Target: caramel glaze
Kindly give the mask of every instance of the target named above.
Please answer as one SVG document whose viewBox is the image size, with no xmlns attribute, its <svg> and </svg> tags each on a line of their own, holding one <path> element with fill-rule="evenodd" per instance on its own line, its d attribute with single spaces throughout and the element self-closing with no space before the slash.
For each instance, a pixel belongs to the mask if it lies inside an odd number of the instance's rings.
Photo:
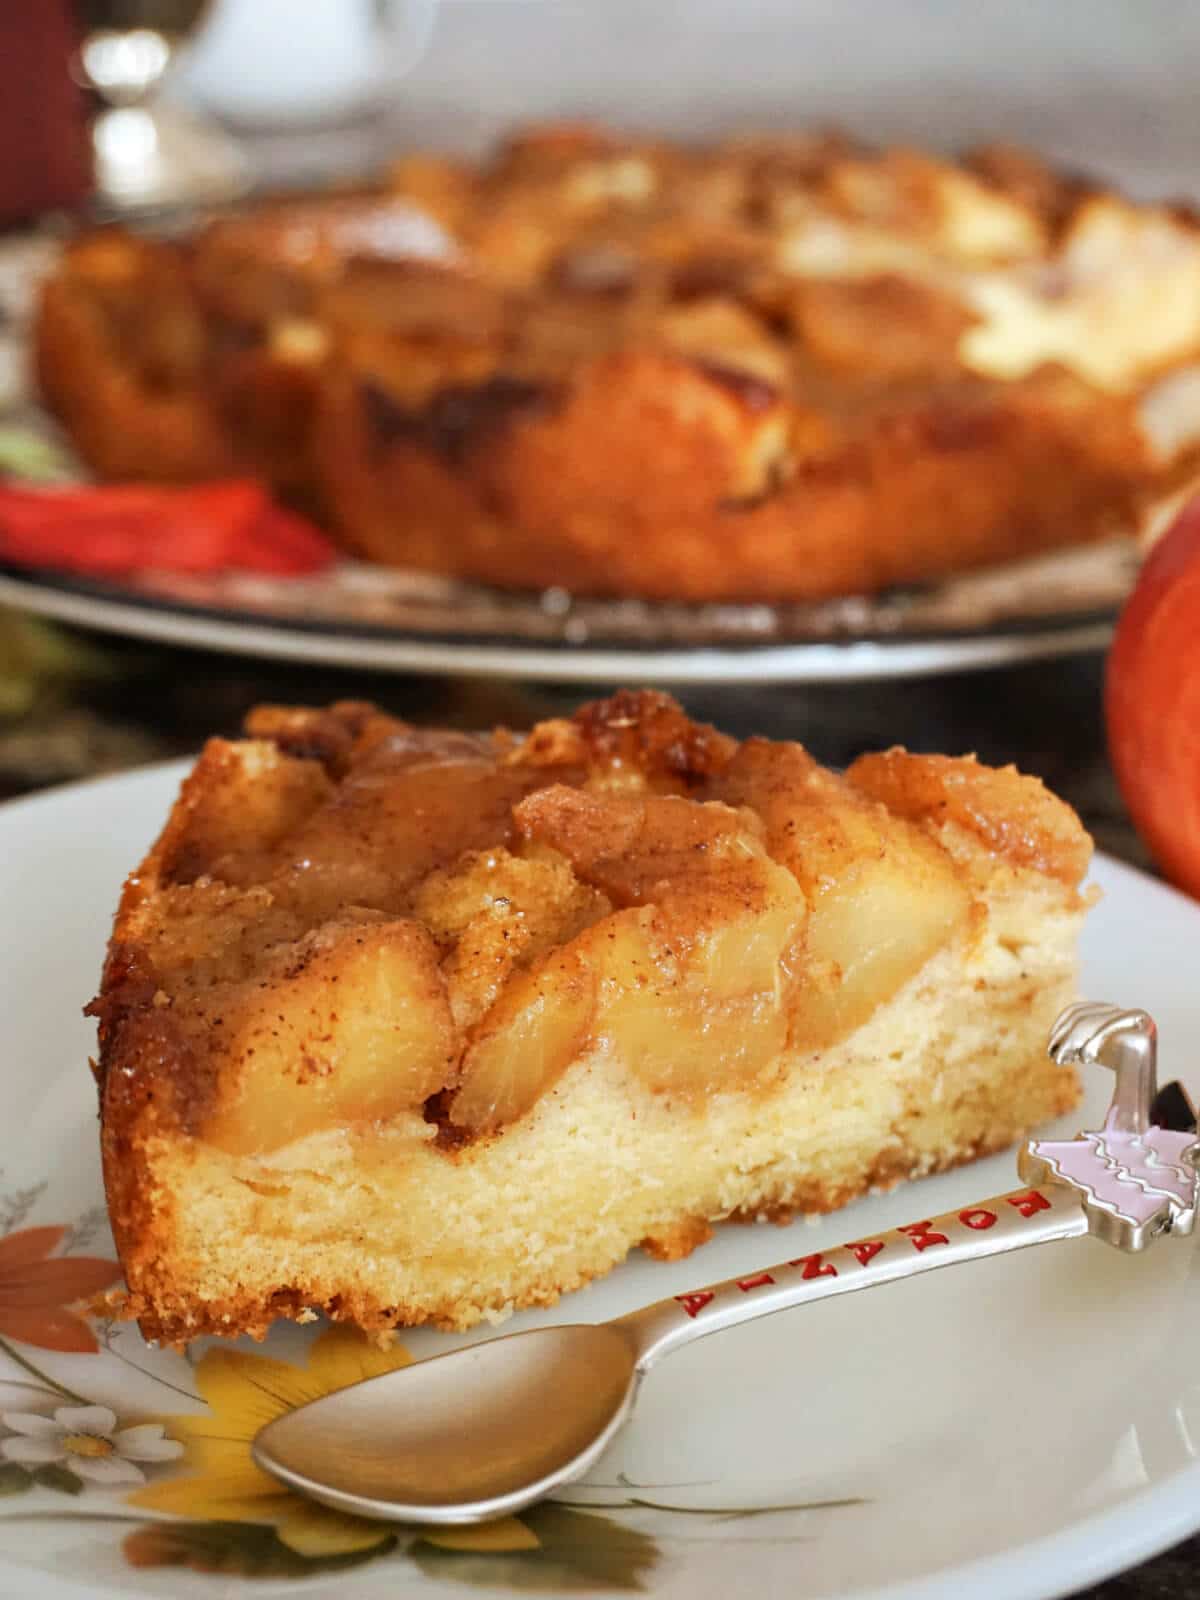
<svg viewBox="0 0 1200 1600">
<path fill-rule="evenodd" d="M 860 758 L 842 779 L 820 767 L 800 746 L 735 740 L 691 719 L 664 693 L 623 691 L 517 737 L 502 730 L 477 736 L 412 728 L 356 701 L 320 710 L 262 706 L 248 717 L 246 744 L 210 743 L 186 783 L 162 835 L 124 890 L 98 996 L 86 1010 L 99 1021 L 99 1082 L 112 1160 L 154 1131 L 191 1133 L 247 1155 L 270 1147 L 272 1139 L 409 1112 L 436 1128 L 436 1146 L 452 1159 L 525 1112 L 588 1045 L 625 1040 L 650 1088 L 676 1099 L 692 1048 L 700 1093 L 729 1059 L 739 1088 L 766 1081 L 781 1048 L 821 1048 L 859 1023 L 961 926 L 973 907 L 968 872 L 940 843 L 946 823 L 971 838 L 990 861 L 1079 883 L 1091 845 L 1073 812 L 1032 779 L 965 760 L 892 752 Z M 909 965 L 843 948 L 862 883 L 873 915 L 914 913 Z M 656 1005 L 682 1037 L 675 1054 L 654 1035 Z M 513 1082 L 531 1053 L 541 1064 L 536 1082 Z"/>
</svg>

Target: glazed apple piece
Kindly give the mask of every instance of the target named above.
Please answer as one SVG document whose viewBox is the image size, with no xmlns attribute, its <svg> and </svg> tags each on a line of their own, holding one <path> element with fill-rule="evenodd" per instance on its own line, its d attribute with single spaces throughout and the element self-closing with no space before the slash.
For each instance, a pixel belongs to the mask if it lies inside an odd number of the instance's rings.
<svg viewBox="0 0 1200 1600">
<path fill-rule="evenodd" d="M 549 956 L 533 970 L 516 974 L 485 1017 L 465 1055 L 462 1067 L 462 1085 L 451 1103 L 450 1120 L 457 1127 L 475 1134 L 493 1132 L 511 1123 L 530 1109 L 582 1050 L 594 1028 L 597 980 L 586 954 L 586 938 Z"/>
<path fill-rule="evenodd" d="M 221 1092 L 216 1097 L 217 1111 L 201 1131 L 209 1142 L 234 1154 L 268 1151 L 320 1130 L 415 1111 L 445 1083 L 454 1065 L 455 1035 L 436 947 L 426 930 L 413 921 L 390 921 L 356 917 L 318 930 L 268 963 L 258 979 L 199 992 L 186 1006 L 185 1024 L 221 1042 L 216 1051 Z"/>
<path fill-rule="evenodd" d="M 592 958 L 600 979 L 595 1031 L 651 1089 L 686 1097 L 748 1087 L 760 1080 L 765 1067 L 787 1045 L 790 989 L 785 957 L 803 916 L 803 901 L 781 897 L 778 902 L 704 933 L 688 946 L 670 915 L 651 907 L 619 913 L 595 931 Z M 705 978 L 705 971 L 721 973 L 727 985 L 723 988 Z M 748 961 L 738 963 L 738 948 L 747 950 Z"/>
<path fill-rule="evenodd" d="M 993 768 L 980 765 L 974 757 L 915 755 L 898 748 L 861 757 L 847 771 L 847 781 L 855 790 L 884 804 L 893 815 L 939 827 L 950 824 L 974 835 L 992 851 L 1019 866 L 1052 874 L 1068 884 L 1077 884 L 1087 868 L 1091 853 L 1090 840 L 1081 832 L 1074 812 L 1037 779 L 1020 773 L 1015 767 Z"/>
<path fill-rule="evenodd" d="M 334 787 L 319 762 L 291 758 L 268 740 L 246 740 L 235 744 L 217 738 L 209 741 L 184 787 L 164 846 L 165 873 L 173 882 L 188 883 L 205 874 L 236 884 L 253 882 L 265 875 L 266 865 L 276 847 L 331 797 Z"/>
<path fill-rule="evenodd" d="M 615 905 L 641 905 L 656 897 L 656 891 L 694 894 L 702 888 L 709 894 L 719 892 L 730 861 L 730 842 L 735 839 L 752 851 L 761 853 L 760 831 L 756 819 L 725 804 L 702 804 L 679 796 L 658 794 L 642 789 L 605 788 L 589 791 L 552 783 L 532 794 L 515 808 L 514 821 L 526 849 L 551 849 L 567 859 L 578 876 L 610 896 Z"/>
<path fill-rule="evenodd" d="M 334 779 L 341 779 L 359 756 L 396 736 L 397 723 L 368 702 L 340 701 L 323 708 L 266 703 L 252 709 L 245 719 L 245 730 L 249 738 L 273 742 L 285 754 L 300 759 L 319 762 Z"/>
<path fill-rule="evenodd" d="M 336 798 L 290 837 L 270 884 L 281 898 L 301 909 L 312 925 L 334 917 L 346 904 L 370 906 L 393 913 L 408 914 L 414 892 L 429 873 L 455 862 L 464 852 L 506 844 L 512 835 L 512 807 L 538 780 L 535 774 L 515 766 L 498 766 L 492 740 L 467 735 L 406 729 L 362 757 L 338 788 Z"/>
<path fill-rule="evenodd" d="M 803 933 L 807 905 L 794 879 L 768 857 L 754 819 L 725 806 L 649 794 L 593 794 L 557 787 L 534 794 L 517 809 L 517 825 L 529 842 L 562 852 L 582 879 L 600 888 L 620 910 L 584 931 L 573 944 L 597 978 L 595 1030 L 655 1090 L 696 1093 L 750 1082 L 787 1041 L 789 957 Z"/>
<path fill-rule="evenodd" d="M 514 764 L 541 769 L 543 783 L 579 782 L 591 790 L 649 790 L 661 794 L 690 795 L 698 776 L 718 770 L 726 764 L 737 748 L 736 741 L 710 726 L 691 721 L 676 702 L 662 692 L 623 690 L 603 701 L 582 707 L 574 716 L 539 723 L 507 758 Z M 578 772 L 579 778 L 569 776 L 572 769 Z"/>
<path fill-rule="evenodd" d="M 414 913 L 447 952 L 443 962 L 452 1012 L 458 1028 L 470 1029 L 486 1015 L 513 974 L 529 968 L 612 908 L 608 898 L 578 880 L 565 858 L 546 851 L 537 859 L 522 858 L 502 847 L 468 853 L 452 867 L 431 874 L 415 896 Z"/>
<path fill-rule="evenodd" d="M 822 1049 L 859 1026 L 962 927 L 970 911 L 970 895 L 949 856 L 926 833 L 872 801 L 820 766 L 798 745 L 749 740 L 706 791 L 731 804 L 749 806 L 763 821 L 768 849 L 795 877 L 809 901 L 810 915 L 790 1041 L 798 1049 Z"/>
<path fill-rule="evenodd" d="M 594 976 L 573 951 L 563 949 L 577 933 L 612 909 L 606 896 L 578 880 L 565 858 L 549 850 L 527 858 L 497 847 L 468 854 L 451 868 L 434 874 L 423 885 L 415 903 L 416 913 L 447 952 L 443 964 L 454 1023 L 469 1034 L 451 1121 L 475 1132 L 493 1131 L 523 1114 L 578 1053 L 592 1021 Z"/>
</svg>

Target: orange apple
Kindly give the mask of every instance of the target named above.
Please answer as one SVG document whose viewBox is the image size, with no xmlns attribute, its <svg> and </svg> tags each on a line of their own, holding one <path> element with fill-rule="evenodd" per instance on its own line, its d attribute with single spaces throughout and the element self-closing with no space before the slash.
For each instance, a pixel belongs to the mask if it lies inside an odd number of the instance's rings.
<svg viewBox="0 0 1200 1600">
<path fill-rule="evenodd" d="M 1107 668 L 1106 715 L 1110 754 L 1119 785 L 1135 824 L 1166 875 L 1180 887 L 1200 897 L 1200 499 L 1192 499 L 1165 535 L 1154 545 L 1119 621 Z"/>
</svg>

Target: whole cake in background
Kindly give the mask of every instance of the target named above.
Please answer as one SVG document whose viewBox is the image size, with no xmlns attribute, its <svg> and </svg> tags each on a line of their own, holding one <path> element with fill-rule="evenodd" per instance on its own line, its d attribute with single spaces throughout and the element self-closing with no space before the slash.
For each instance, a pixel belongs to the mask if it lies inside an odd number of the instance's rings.
<svg viewBox="0 0 1200 1600">
<path fill-rule="evenodd" d="M 377 1331 L 423 1321 L 456 1328 L 554 1299 L 613 1267 L 639 1244 L 658 1257 L 684 1256 L 721 1221 L 831 1211 L 863 1193 L 995 1152 L 1077 1101 L 1077 1080 L 1045 1054 L 1049 1023 L 1073 994 L 1090 841 L 1071 809 L 1014 769 L 896 750 L 862 757 L 840 778 L 792 743 L 732 739 L 689 719 L 666 695 L 624 692 L 518 737 L 414 729 L 364 704 L 255 710 L 243 741 L 209 743 L 152 850 L 126 883 L 97 1001 L 103 1161 L 110 1218 L 129 1288 L 123 1307 L 152 1339 L 264 1332 L 275 1318 L 329 1314 Z"/>
<path fill-rule="evenodd" d="M 1192 464 L 1200 418 L 1200 230 L 1181 210 L 1135 203 L 1055 172 L 1027 152 L 991 147 L 954 162 L 909 149 L 869 149 L 840 134 L 748 137 L 696 148 L 567 125 L 520 132 L 482 165 L 422 154 L 396 161 L 381 192 L 246 210 L 174 241 L 107 229 L 79 236 L 43 288 L 35 348 L 42 389 L 86 462 L 102 477 L 188 480 L 250 470 L 319 515 L 348 549 L 372 560 L 521 588 L 560 585 L 581 593 L 691 599 L 812 599 L 909 583 L 1131 529 L 1145 505 Z"/>
</svg>

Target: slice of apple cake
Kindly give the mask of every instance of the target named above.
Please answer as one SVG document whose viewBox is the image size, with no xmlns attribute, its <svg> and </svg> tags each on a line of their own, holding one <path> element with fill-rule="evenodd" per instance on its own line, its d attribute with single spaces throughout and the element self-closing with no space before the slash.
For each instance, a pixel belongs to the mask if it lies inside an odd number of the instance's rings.
<svg viewBox="0 0 1200 1600">
<path fill-rule="evenodd" d="M 185 785 L 161 836 L 123 891 L 98 1000 L 103 1156 L 110 1215 L 128 1283 L 127 1309 L 151 1338 L 263 1332 L 275 1318 L 323 1311 L 373 1330 L 426 1321 L 455 1328 L 554 1298 L 608 1270 L 637 1245 L 667 1259 L 689 1252 L 719 1220 L 832 1210 L 861 1193 L 993 1152 L 1075 1102 L 1076 1079 L 1044 1054 L 1048 1023 L 1072 993 L 1090 841 L 1073 812 L 1034 779 L 961 759 L 890 752 L 864 757 L 838 777 L 796 744 L 732 739 L 690 720 L 666 695 L 625 692 L 521 736 L 427 732 L 354 702 L 323 710 L 259 708 L 240 742 L 211 741 Z"/>
</svg>

